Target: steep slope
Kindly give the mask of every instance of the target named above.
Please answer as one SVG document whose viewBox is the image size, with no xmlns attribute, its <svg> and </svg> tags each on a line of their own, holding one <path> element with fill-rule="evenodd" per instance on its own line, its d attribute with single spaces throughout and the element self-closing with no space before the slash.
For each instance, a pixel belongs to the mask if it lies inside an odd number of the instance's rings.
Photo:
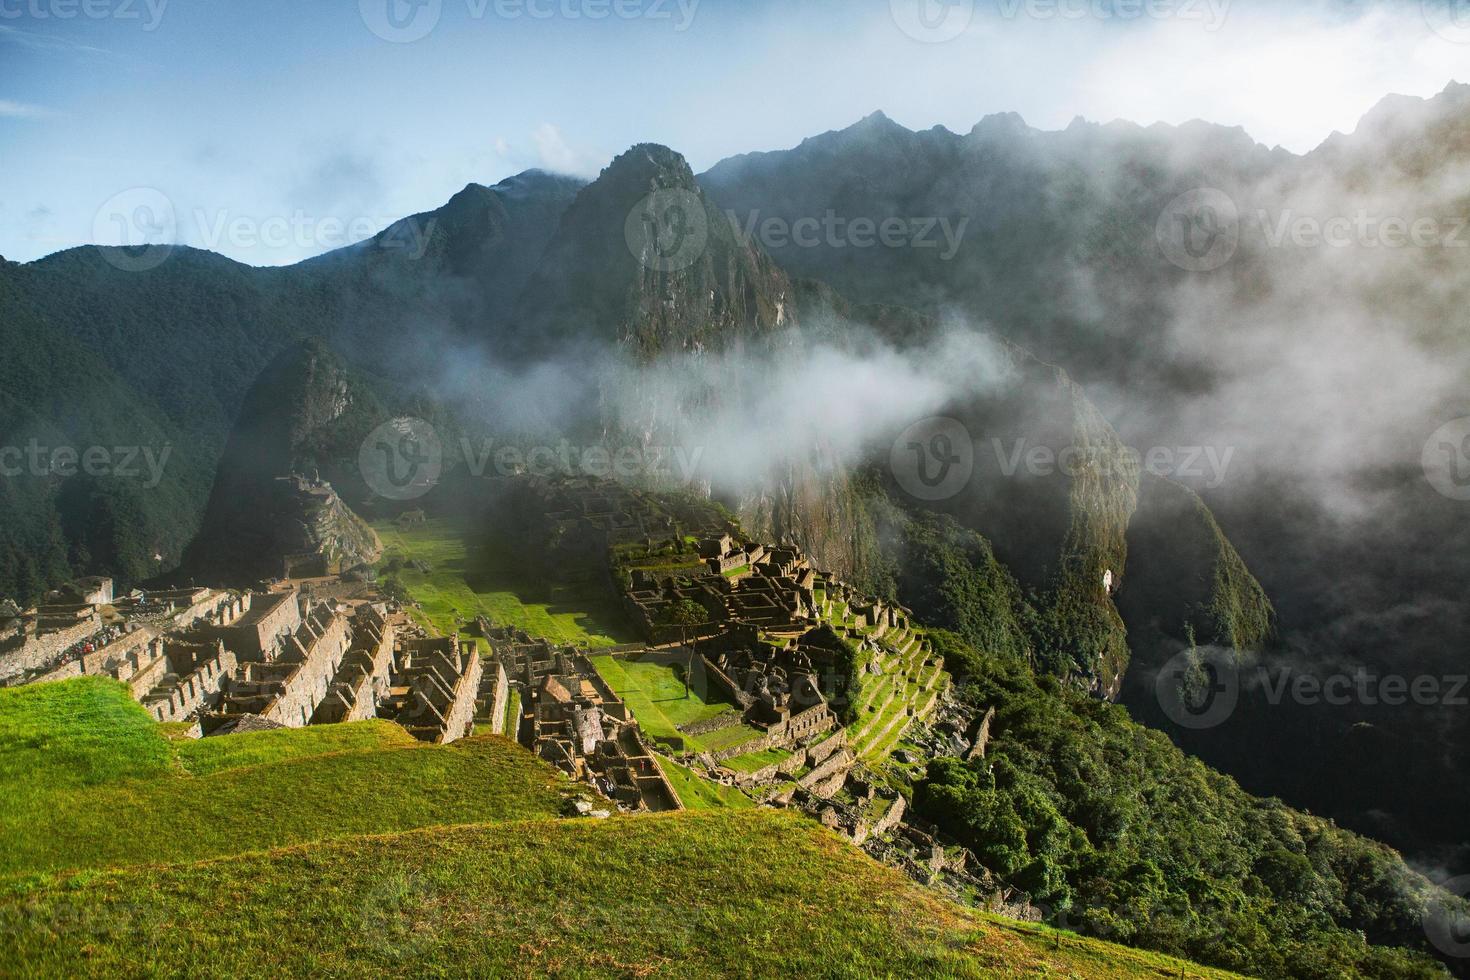
<svg viewBox="0 0 1470 980">
<path fill-rule="evenodd" d="M 580 790 L 535 756 L 498 737 L 472 738 L 447 746 L 423 745 L 384 721 L 283 730 L 190 741 L 153 722 L 118 683 L 85 678 L 0 692 L 0 838 L 5 855 L 5 889 L 0 901 L 0 969 L 11 975 L 221 974 L 513 974 L 743 975 L 758 974 L 1025 976 L 1043 972 L 1079 977 L 1227 976 L 1172 959 L 982 915 L 941 900 L 815 824 L 792 813 L 746 810 L 723 815 L 557 820 Z"/>
<path fill-rule="evenodd" d="M 282 574 L 287 557 L 315 556 L 323 569 L 344 570 L 375 561 L 382 549 L 375 533 L 343 501 L 325 478 L 340 474 L 354 489 L 362 478 L 350 469 L 363 438 L 385 414 L 373 394 L 354 378 L 320 341 L 306 341 L 285 350 L 267 366 L 247 395 L 221 461 L 199 533 L 187 550 L 184 566 L 195 577 L 223 582 L 244 582 Z"/>
<path fill-rule="evenodd" d="M 536 352 L 556 349 L 565 342 L 614 341 L 627 347 L 639 361 L 672 351 L 696 352 L 754 340 L 770 340 L 791 325 L 786 315 L 791 287 L 788 280 L 760 250 L 743 245 L 701 193 L 686 161 L 678 153 L 657 144 L 638 144 L 614 159 L 593 183 L 580 192 L 565 213 L 516 309 L 517 332 L 524 347 Z"/>
<path fill-rule="evenodd" d="M 4 323 L 5 351 L 0 360 L 0 544 L 0 593 L 28 603 L 59 582 L 88 572 L 110 575 L 125 589 L 177 560 L 195 525 L 193 501 L 206 491 L 209 469 L 184 450 L 185 439 L 164 408 L 150 395 L 126 382 L 110 365 L 35 305 L 20 285 L 25 269 L 0 259 L 0 323 Z"/>
<path fill-rule="evenodd" d="M 1275 630 L 1275 613 L 1270 601 L 1199 496 L 1179 483 L 1144 473 L 1138 508 L 1128 529 L 1128 544 L 1134 570 L 1119 603 L 1129 627 L 1131 646 L 1142 667 L 1156 669 L 1168 657 L 1191 642 L 1241 651 L 1259 651 L 1270 641 Z"/>
<path fill-rule="evenodd" d="M 212 973 L 482 975 L 750 976 L 763 975 L 1018 977 L 1045 973 L 1085 978 L 1229 975 L 1168 958 L 978 915 L 937 899 L 810 821 L 787 814 L 746 810 L 737 814 L 651 816 L 597 821 L 546 821 L 444 828 L 257 853 L 210 863 L 113 872 L 0 901 L 0 961 L 70 975 L 105 975 L 132 968 L 163 976 L 201 969 Z M 70 917 L 64 911 L 79 901 L 90 914 Z"/>
<path fill-rule="evenodd" d="M 43 443 L 148 447 L 171 450 L 161 483 L 143 495 L 84 479 L 67 480 L 71 503 L 55 503 L 56 480 L 45 493 L 7 480 L 0 493 L 0 536 L 20 535 L 24 548 L 0 543 L 0 593 L 27 598 L 78 573 L 105 573 L 130 584 L 174 567 L 203 515 L 212 476 L 250 384 L 273 357 L 302 337 L 329 338 L 357 366 L 411 385 L 439 367 L 438 354 L 449 344 L 493 344 L 506 312 L 580 183 L 532 170 L 490 188 L 471 184 L 442 208 L 406 219 L 368 241 L 289 268 L 252 268 L 195 248 L 174 247 L 158 266 L 140 270 L 119 251 L 82 246 L 24 265 L 5 263 L 0 272 L 0 298 L 10 349 L 3 369 L 16 379 L 3 387 L 3 429 L 26 445 L 25 425 L 50 427 Z"/>
</svg>

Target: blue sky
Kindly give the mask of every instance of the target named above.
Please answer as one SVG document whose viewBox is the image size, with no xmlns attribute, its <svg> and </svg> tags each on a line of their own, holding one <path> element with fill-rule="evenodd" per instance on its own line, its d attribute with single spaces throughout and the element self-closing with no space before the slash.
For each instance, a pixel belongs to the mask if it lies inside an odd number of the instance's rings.
<svg viewBox="0 0 1470 980">
<path fill-rule="evenodd" d="M 640 140 L 663 142 L 686 154 L 698 172 L 733 152 L 786 147 L 880 109 L 912 129 L 940 125 L 963 133 L 989 112 L 1016 111 L 1041 128 L 1062 128 L 1074 117 L 1179 123 L 1196 117 L 1242 127 L 1266 144 L 1305 152 L 1335 130 L 1346 130 L 1385 93 L 1431 96 L 1453 78 L 1470 82 L 1470 3 L 1459 21 L 1436 2 L 1278 4 L 1249 0 L 621 0 L 0 0 L 0 255 L 24 262 L 72 245 L 116 240 L 109 218 L 170 210 L 173 219 L 156 232 L 260 266 L 290 263 L 364 236 L 400 216 L 437 206 L 467 182 L 490 183 L 534 165 L 590 176 L 619 151 Z"/>
</svg>

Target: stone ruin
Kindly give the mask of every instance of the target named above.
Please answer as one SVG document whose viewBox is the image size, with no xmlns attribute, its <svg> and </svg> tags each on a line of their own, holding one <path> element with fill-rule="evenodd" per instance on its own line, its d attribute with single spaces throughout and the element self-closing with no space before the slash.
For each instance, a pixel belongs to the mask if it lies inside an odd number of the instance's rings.
<svg viewBox="0 0 1470 980">
<path fill-rule="evenodd" d="M 558 647 L 515 628 L 495 627 L 482 617 L 478 624 L 494 652 L 495 662 L 512 677 L 522 700 L 518 731 L 509 733 L 538 756 L 593 787 L 624 810 L 664 811 L 682 808 L 682 802 L 646 742 L 632 713 L 596 670 L 584 652 L 574 647 Z"/>
<path fill-rule="evenodd" d="M 392 707 L 391 717 L 420 740 L 444 744 L 473 733 L 476 709 L 479 702 L 483 664 L 473 641 L 461 642 L 456 635 L 449 637 L 404 639 L 400 647 L 398 673 L 390 700 Z"/>
<path fill-rule="evenodd" d="M 729 533 L 700 542 L 697 550 L 705 565 L 696 572 L 659 578 L 640 568 L 629 572 L 630 585 L 623 595 L 625 610 L 651 644 L 660 644 L 713 637 L 735 624 L 748 624 L 772 633 L 794 634 L 808 628 L 818 615 L 814 591 L 821 577 L 797 549 L 738 544 Z M 693 602 L 706 612 L 707 622 L 690 628 L 667 623 L 668 609 L 683 601 Z"/>
</svg>

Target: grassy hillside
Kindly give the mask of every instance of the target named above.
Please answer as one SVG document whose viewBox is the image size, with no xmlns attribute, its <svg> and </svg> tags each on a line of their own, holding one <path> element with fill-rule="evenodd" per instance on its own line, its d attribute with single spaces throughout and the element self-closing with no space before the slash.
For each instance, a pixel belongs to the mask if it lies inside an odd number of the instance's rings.
<svg viewBox="0 0 1470 980">
<path fill-rule="evenodd" d="M 376 722 L 188 740 L 177 725 L 155 725 L 119 684 L 89 678 L 0 692 L 0 975 L 453 975 L 668 976 L 707 975 L 1189 977 L 1224 976 L 1149 954 L 978 915 L 946 903 L 796 813 L 728 807 L 749 801 L 717 793 L 699 803 L 722 811 L 594 820 L 558 819 L 570 787 L 558 773 L 502 738 L 471 738 L 443 748 L 412 743 L 391 724 Z"/>
<path fill-rule="evenodd" d="M 0 692 L 0 870 L 8 874 L 200 859 L 293 843 L 441 824 L 559 816 L 572 789 L 558 774 L 503 738 L 472 738 L 442 748 L 415 742 L 394 724 L 375 722 L 172 742 L 117 683 L 87 678 Z"/>
<path fill-rule="evenodd" d="M 1224 976 L 1146 954 L 972 915 L 939 900 L 805 819 L 786 813 L 751 811 L 586 821 L 552 820 L 421 831 L 281 849 L 199 864 L 118 871 L 59 881 L 0 897 L 0 960 L 52 975 L 267 975 L 680 976 L 701 975 L 1191 977 Z"/>
</svg>

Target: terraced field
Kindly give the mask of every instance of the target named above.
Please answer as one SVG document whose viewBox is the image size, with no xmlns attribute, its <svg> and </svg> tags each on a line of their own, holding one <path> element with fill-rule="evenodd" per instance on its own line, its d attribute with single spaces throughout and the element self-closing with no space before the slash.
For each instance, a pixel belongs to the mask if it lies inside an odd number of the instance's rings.
<svg viewBox="0 0 1470 980">
<path fill-rule="evenodd" d="M 320 839 L 452 823 L 559 816 L 576 789 L 554 770 L 500 737 L 470 738 L 443 747 L 417 742 L 394 723 L 377 721 L 253 733 L 198 740 L 172 739 L 117 682 L 96 677 L 0 690 L 0 876 L 167 861 L 186 861 Z M 43 738 L 26 735 L 43 728 Z"/>
<path fill-rule="evenodd" d="M 796 812 L 752 808 L 749 799 L 664 762 L 689 807 L 713 812 L 567 819 L 569 796 L 584 792 L 527 751 L 499 737 L 469 738 L 445 747 L 415 743 L 389 722 L 369 722 L 187 740 L 176 726 L 159 725 L 114 681 L 85 678 L 0 691 L 0 976 L 834 976 L 1147 978 L 1227 976 L 1164 957 L 987 916 L 944 901 Z M 673 717 L 713 709 L 688 704 Z"/>
<path fill-rule="evenodd" d="M 885 647 L 890 645 L 893 655 L 884 674 L 866 677 L 854 705 L 856 719 L 848 732 L 850 748 L 859 758 L 871 764 L 885 760 L 915 720 L 925 718 L 933 711 L 948 679 L 940 667 L 926 665 L 929 654 L 921 638 L 913 633 L 905 633 L 883 640 Z"/>
</svg>

